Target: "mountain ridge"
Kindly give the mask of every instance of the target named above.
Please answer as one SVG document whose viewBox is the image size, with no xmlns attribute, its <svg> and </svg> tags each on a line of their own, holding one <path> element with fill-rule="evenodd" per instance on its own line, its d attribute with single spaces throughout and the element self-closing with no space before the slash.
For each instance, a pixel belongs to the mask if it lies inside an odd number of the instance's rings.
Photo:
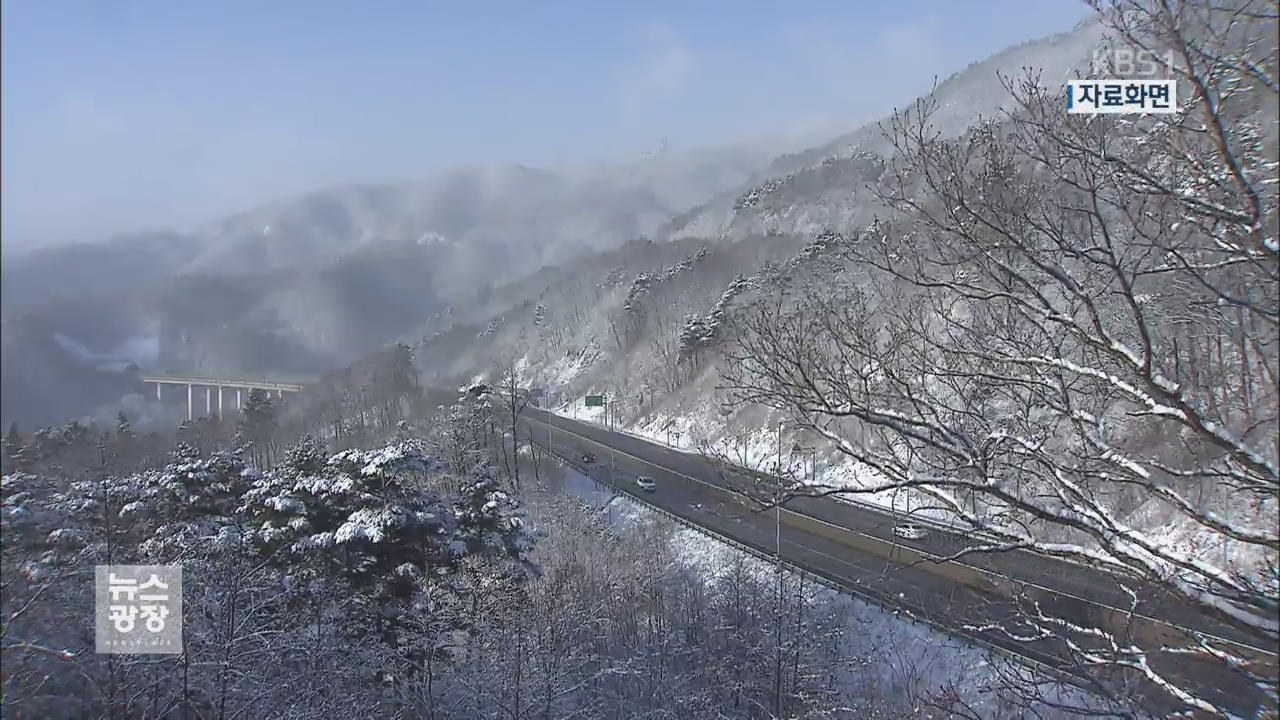
<svg viewBox="0 0 1280 720">
<path fill-rule="evenodd" d="M 517 165 L 456 167 L 425 181 L 345 184 L 231 214 L 188 233 L 158 234 L 109 242 L 105 252 L 118 264 L 138 263 L 138 271 L 53 291 L 60 283 L 51 281 L 94 250 L 53 248 L 31 260 L 5 262 L 5 317 L 24 316 L 25 333 L 42 326 L 99 353 L 143 332 L 160 338 L 158 355 L 170 366 L 210 372 L 318 371 L 347 364 L 382 343 L 448 334 L 457 323 L 493 324 L 511 308 L 535 304 L 535 297 L 517 297 L 511 290 L 541 272 L 568 282 L 555 268 L 593 267 L 636 238 L 651 237 L 661 243 L 744 243 L 744 248 L 719 259 L 739 266 L 717 274 L 701 300 L 671 306 L 704 313 L 735 274 L 757 274 L 761 262 L 782 263 L 822 232 L 855 233 L 879 208 L 865 190 L 882 172 L 886 149 L 874 122 L 804 151 L 779 155 L 754 150 L 712 149 L 656 155 L 641 162 L 563 173 Z M 932 95 L 957 132 L 980 113 L 998 111 L 1005 95 L 994 73 L 1039 59 L 1052 77 L 1064 76 L 1085 61 L 1100 36 L 1096 22 L 1085 22 L 1070 32 L 1023 43 L 951 75 Z M 95 339 L 66 330 L 67 306 L 84 305 L 80 325 L 116 326 L 112 313 L 132 316 L 127 332 Z M 626 275 L 656 270 L 643 249 L 613 269 Z M 19 294 L 6 291 L 15 275 L 28 277 Z M 150 251 L 165 236 L 175 240 L 167 253 Z M 672 338 L 675 318 L 664 318 L 662 332 Z M 597 309 L 608 316 L 611 301 L 599 296 Z M 463 357 L 479 358 L 469 351 L 451 356 L 449 364 Z M 14 295 L 30 295 L 33 301 L 15 302 Z M 613 345 L 623 346 L 615 326 Z M 547 294 L 526 283 L 526 292 Z M 18 411 L 6 402 L 5 417 Z"/>
</svg>

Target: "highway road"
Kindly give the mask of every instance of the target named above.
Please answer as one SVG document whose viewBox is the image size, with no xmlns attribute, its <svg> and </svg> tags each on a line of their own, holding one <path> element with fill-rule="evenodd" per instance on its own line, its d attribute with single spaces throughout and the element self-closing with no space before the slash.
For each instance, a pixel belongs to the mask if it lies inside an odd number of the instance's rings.
<svg viewBox="0 0 1280 720">
<path fill-rule="evenodd" d="M 876 602 L 901 609 L 966 636 L 1048 666 L 1080 679 L 1085 672 L 1069 664 L 1058 640 L 1029 644 L 1013 641 L 1000 633 L 963 630 L 964 626 L 981 626 L 1017 617 L 1017 608 L 1000 592 L 980 592 L 947 576 L 946 565 L 999 578 L 996 585 L 1030 587 L 1050 612 L 1091 624 L 1130 606 L 1131 600 L 1116 576 L 1067 561 L 1023 551 L 965 556 L 961 561 L 919 561 L 920 555 L 940 559 L 972 545 L 971 537 L 936 525 L 920 540 L 906 540 L 893 534 L 894 517 L 879 508 L 828 498 L 791 498 L 782 509 L 764 508 L 744 497 L 760 484 L 741 469 L 720 467 L 709 458 L 529 407 L 521 414 L 522 439 L 532 438 L 593 477 L 702 528 L 748 546 L 768 558 L 779 552 L 783 561 Z M 1182 627 L 1237 643 L 1275 668 L 1275 648 L 1265 649 L 1266 639 L 1252 638 L 1133 578 L 1124 583 L 1138 594 L 1137 615 L 1149 629 L 1183 635 Z M 1260 703 L 1261 696 L 1216 665 L 1187 664 L 1186 658 L 1151 654 L 1153 667 L 1172 676 L 1195 675 L 1194 685 L 1205 694 L 1246 711 Z M 639 474 L 654 478 L 657 488 L 647 493 L 633 484 Z M 859 551 L 858 543 L 881 548 L 878 552 Z M 586 452 L 595 455 L 595 464 L 582 463 Z"/>
</svg>

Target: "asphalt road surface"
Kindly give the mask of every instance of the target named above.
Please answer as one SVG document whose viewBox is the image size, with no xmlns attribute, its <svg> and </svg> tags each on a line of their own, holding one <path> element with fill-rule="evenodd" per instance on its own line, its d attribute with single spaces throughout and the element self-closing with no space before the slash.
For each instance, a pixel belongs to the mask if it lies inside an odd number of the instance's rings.
<svg viewBox="0 0 1280 720">
<path fill-rule="evenodd" d="M 746 545 L 769 557 L 780 553 L 782 560 L 847 589 L 953 629 L 963 634 L 1078 677 L 1084 672 L 1063 662 L 1066 655 L 1058 641 L 1023 644 L 994 631 L 979 632 L 962 628 L 1008 621 L 1018 615 L 1012 602 L 980 593 L 930 571 L 933 563 L 901 564 L 779 521 L 775 509 L 728 500 L 724 488 L 755 495 L 760 482 L 739 469 L 720 467 L 701 454 L 683 452 L 631 435 L 527 407 L 521 418 L 521 436 L 551 450 L 594 478 L 701 527 Z M 1023 551 L 966 555 L 960 563 L 1053 591 L 1052 613 L 1089 622 L 1105 606 L 1128 609 L 1133 602 L 1116 577 L 1084 566 Z M 942 558 L 955 554 L 973 543 L 968 535 L 931 524 L 925 537 L 913 540 L 895 536 L 893 515 L 877 508 L 829 498 L 791 498 L 783 507 L 843 528 Z M 1137 593 L 1136 614 L 1257 648 L 1267 642 L 1241 633 L 1164 594 L 1161 589 L 1130 578 L 1124 584 Z M 1193 666 L 1152 655 L 1157 671 L 1178 677 L 1193 673 L 1195 686 L 1205 694 L 1245 710 L 1257 706 L 1257 693 L 1215 665 Z M 652 492 L 638 488 L 633 480 L 642 475 L 655 479 Z M 586 454 L 594 455 L 594 463 L 583 463 Z"/>
</svg>

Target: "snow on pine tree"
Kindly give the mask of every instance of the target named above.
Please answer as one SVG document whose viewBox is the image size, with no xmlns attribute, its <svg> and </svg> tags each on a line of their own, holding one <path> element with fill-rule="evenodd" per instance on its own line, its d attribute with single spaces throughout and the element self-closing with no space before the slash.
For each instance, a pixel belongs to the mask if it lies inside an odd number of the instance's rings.
<svg viewBox="0 0 1280 720">
<path fill-rule="evenodd" d="M 476 467 L 462 489 L 460 498 L 454 504 L 456 523 L 455 535 L 448 548 L 453 555 L 460 556 L 467 553 L 493 555 L 518 561 L 529 567 L 527 556 L 532 549 L 534 536 L 517 510 L 517 502 L 501 489 L 501 484 L 487 466 Z"/>
<path fill-rule="evenodd" d="M 122 519 L 152 527 L 151 538 L 140 545 L 140 549 L 156 562 L 167 562 L 208 541 L 220 545 L 235 544 L 241 533 L 238 511 L 242 496 L 260 475 L 259 471 L 246 466 L 241 451 L 215 451 L 204 455 L 192 445 L 180 444 L 173 453 L 172 459 L 164 468 L 136 475 L 129 482 L 138 491 L 138 498 L 120 509 Z"/>
<path fill-rule="evenodd" d="M 693 359 L 696 366 L 698 350 L 709 344 L 712 338 L 713 328 L 707 321 L 695 314 L 685 315 L 684 323 L 679 334 L 679 352 L 682 359 Z"/>
<path fill-rule="evenodd" d="M 16 422 L 10 426 L 9 432 L 4 436 L 1 452 L 4 473 L 14 472 L 29 469 L 33 462 L 32 457 L 34 453 L 30 446 L 20 434 L 17 429 Z"/>
<path fill-rule="evenodd" d="M 262 476 L 246 494 L 242 512 L 251 519 L 251 541 L 277 561 L 299 566 L 312 576 L 336 574 L 374 595 L 407 599 L 417 587 L 417 579 L 431 572 L 446 571 L 469 552 L 492 552 L 520 559 L 527 548 L 519 519 L 509 514 L 511 507 L 492 495 L 487 484 L 470 483 L 455 507 L 430 490 L 429 476 L 445 472 L 439 459 L 427 455 L 416 441 L 402 440 L 375 450 L 345 450 L 320 463 L 320 445 L 309 438 L 288 454 L 282 466 Z M 477 498 L 483 496 L 482 513 L 474 512 Z"/>
<path fill-rule="evenodd" d="M 638 315 L 643 309 L 640 300 L 643 295 L 647 294 L 653 284 L 654 278 L 648 273 L 638 273 L 633 280 L 623 304 L 623 310 L 629 316 Z"/>
</svg>

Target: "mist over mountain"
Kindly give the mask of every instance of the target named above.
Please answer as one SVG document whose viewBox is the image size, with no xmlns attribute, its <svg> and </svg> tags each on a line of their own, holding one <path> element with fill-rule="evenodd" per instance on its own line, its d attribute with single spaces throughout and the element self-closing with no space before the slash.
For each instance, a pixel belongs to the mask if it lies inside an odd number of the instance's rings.
<svg viewBox="0 0 1280 720">
<path fill-rule="evenodd" d="M 826 229 L 856 228 L 869 221 L 878 207 L 864 192 L 866 185 L 883 171 L 882 162 L 892 152 L 881 123 L 872 123 L 803 151 L 779 155 L 761 174 L 765 180 L 757 185 L 732 189 L 673 218 L 659 230 L 658 237 L 671 238 L 691 235 L 737 239 L 763 231 L 813 233 Z M 1089 68 L 1092 53 L 1104 39 L 1104 28 L 1097 18 L 1088 18 L 1068 32 L 1020 43 L 984 60 L 978 61 L 940 81 L 928 98 L 937 105 L 931 120 L 935 130 L 945 137 L 958 135 L 980 117 L 996 117 L 1013 102 L 1005 83 L 1029 71 L 1036 73 L 1043 84 L 1055 86 Z"/>
<path fill-rule="evenodd" d="M 637 161 L 558 172 L 514 166 L 456 168 L 423 181 L 337 187 L 249 210 L 186 233 L 156 232 L 117 236 L 105 242 L 54 246 L 5 259 L 2 283 L 6 354 L 4 421 L 51 422 L 94 411 L 116 391 L 87 394 L 57 381 L 68 367 L 96 377 L 125 365 L 208 373 L 315 373 L 350 362 L 386 342 L 412 332 L 445 307 L 467 303 L 534 270 L 652 233 L 675 212 L 747 179 L 774 156 L 762 146 L 739 146 L 701 150 L 691 154 L 661 153 Z"/>
<path fill-rule="evenodd" d="M 672 415 L 704 404 L 713 381 L 700 372 L 685 377 L 687 354 L 694 349 L 683 335 L 692 317 L 706 331 L 732 302 L 743 302 L 769 287 L 802 282 L 807 272 L 815 290 L 836 292 L 830 262 L 823 259 L 839 244 L 857 238 L 873 219 L 887 210 L 875 195 L 889 167 L 892 148 L 883 122 L 873 122 L 806 150 L 778 155 L 755 176 L 671 217 L 647 240 L 579 257 L 498 288 L 485 301 L 435 316 L 424 326 L 417 350 L 421 371 L 441 385 L 464 380 L 498 359 L 521 359 L 534 382 L 572 396 L 603 384 L 634 389 L 643 387 L 658 396 L 671 392 Z M 936 106 L 934 124 L 944 136 L 957 136 L 981 117 L 996 117 L 1012 103 L 1006 83 L 1030 70 L 1047 86 L 1056 86 L 1087 66 L 1105 34 L 1098 19 L 1090 18 L 1067 32 L 1021 43 L 955 73 L 940 82 L 926 100 Z M 634 396 L 621 401 L 622 406 L 638 412 Z"/>
<path fill-rule="evenodd" d="M 923 20 L 908 6 L 830 5 L 796 25 L 797 6 L 668 8 L 698 40 L 646 24 L 638 57 L 616 48 L 623 9 L 574 8 L 572 25 L 551 21 L 560 6 L 474 18 L 462 4 L 433 43 L 367 12 L 328 15 L 323 49 L 287 36 L 213 96 L 228 101 L 264 75 L 257 92 L 346 87 L 331 104 L 302 102 L 328 146 L 265 134 L 225 145 L 268 149 L 231 155 L 242 196 L 319 177 L 314 191 L 254 203 L 195 227 L 151 230 L 4 257 L 0 335 L 5 597 L 1 708 L 32 716 L 264 715 L 518 718 L 1274 717 L 1280 631 L 1280 354 L 1280 51 L 1274 1 L 1088 2 L 1098 17 L 993 54 L 927 87 L 919 70 L 969 63 L 968 48 L 1016 7 L 936 4 Z M 22 213 L 54 232 L 115 213 L 166 216 L 160 197 L 228 207 L 190 190 L 229 170 L 191 166 L 165 190 L 166 164 L 145 162 L 147 140 L 187 163 L 182 134 L 65 102 L 95 148 L 113 136 L 135 138 L 67 172 L 56 147 L 26 141 Z M 173 657 L 91 652 L 82 621 L 98 598 L 98 640 L 168 615 L 84 584 L 91 566 L 181 567 Z M 563 157 L 564 135 L 581 148 L 663 141 L 636 159 L 573 168 L 497 162 L 494 157 Z M 665 122 L 728 138 L 766 118 L 788 139 L 671 152 Z M 108 156 L 137 158 L 137 173 L 98 195 L 81 193 L 96 168 L 115 178 Z M 357 169 L 445 165 L 454 149 L 474 160 L 406 181 Z M 857 115 L 820 86 L 849 81 L 875 106 Z M 556 58 L 528 52 L 523 25 L 565 42 Z M 858 119 L 797 144 L 794 137 L 828 112 Z M 330 50 L 354 37 L 385 75 Z M 885 610 L 882 623 L 831 601 L 847 593 Z M 221 125 L 203 116 L 198 147 L 218 146 Z M 391 38 L 408 57 L 446 59 L 405 74 Z M 684 565 L 675 545 L 725 550 Z M 334 184 L 326 164 L 363 180 Z M 85 214 L 56 217 L 79 194 Z M 190 68 L 151 79 L 186 83 Z M 878 121 L 864 120 L 925 87 Z M 1129 60 L 1162 57 L 1148 74 Z"/>
<path fill-rule="evenodd" d="M 600 298 L 586 288 L 612 272 L 625 286 L 640 272 L 656 272 L 678 260 L 678 251 L 627 242 L 644 237 L 683 248 L 727 241 L 743 245 L 721 258 L 719 275 L 690 285 L 688 296 L 664 309 L 664 334 L 675 333 L 684 311 L 707 311 L 734 274 L 755 275 L 765 262 L 781 263 L 822 233 L 854 233 L 881 209 L 866 189 L 883 174 L 888 151 L 879 124 L 872 123 L 803 151 L 770 142 L 673 152 L 660 150 L 633 161 L 557 171 L 515 165 L 458 167 L 419 181 L 340 186 L 253 208 L 184 233 L 156 232 L 116 237 L 104 243 L 57 246 L 6 259 L 3 269 L 4 323 L 13 372 L 5 371 L 4 421 L 47 422 L 100 409 L 99 396 L 63 392 L 48 368 L 72 367 L 101 374 L 123 365 L 201 373 L 312 374 L 342 366 L 395 339 L 418 343 L 429 358 L 433 337 L 465 337 L 472 325 L 513 324 L 512 307 L 529 309 L 548 294 L 583 287 L 574 305 L 589 302 L 598 312 L 580 322 L 581 333 L 606 321 L 603 311 L 626 300 L 623 286 Z M 1015 74 L 1025 66 L 1040 68 L 1047 82 L 1057 82 L 1085 63 L 1102 34 L 1092 19 L 1066 33 L 1020 44 L 950 76 L 932 95 L 946 130 L 956 133 L 981 114 L 997 113 L 1008 97 L 999 74 Z M 488 347 L 505 335 L 495 332 L 453 348 L 430 373 L 442 381 L 466 374 L 496 354 L 513 354 L 514 347 Z M 624 346 L 597 333 L 578 338 L 584 344 Z M 51 401 L 42 405 L 25 399 L 34 383 Z"/>
</svg>

